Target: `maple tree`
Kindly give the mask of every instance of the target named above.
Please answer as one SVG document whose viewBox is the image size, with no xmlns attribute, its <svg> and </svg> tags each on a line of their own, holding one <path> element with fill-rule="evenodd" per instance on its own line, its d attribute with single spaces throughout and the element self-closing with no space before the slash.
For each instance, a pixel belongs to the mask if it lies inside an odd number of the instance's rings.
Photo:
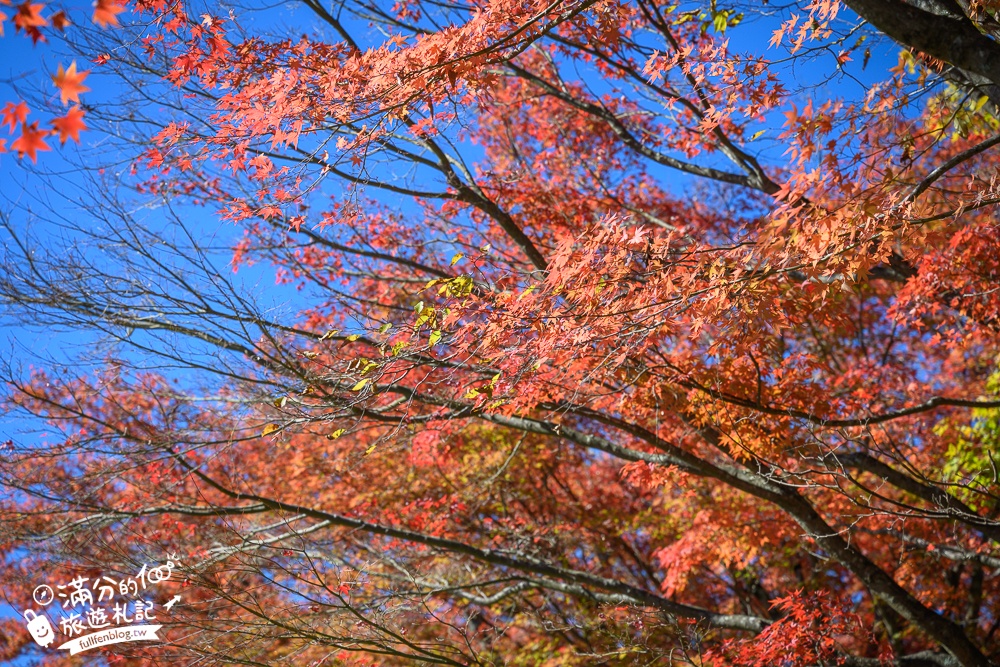
<svg viewBox="0 0 1000 667">
<path fill-rule="evenodd" d="M 103 187 L 61 247 L 9 216 L 0 293 L 10 312 L 34 324 L 88 331 L 110 342 L 94 371 L 55 362 L 8 374 L 7 410 L 44 422 L 49 438 L 9 440 L 0 452 L 2 588 L 20 614 L 49 572 L 97 578 L 174 554 L 184 575 L 161 594 L 184 602 L 161 615 L 165 641 L 100 648 L 95 659 L 142 664 L 754 665 L 991 665 L 1000 659 L 1000 313 L 997 168 L 1000 163 L 1000 4 L 987 0 L 820 0 L 785 6 L 612 0 L 301 3 L 302 34 L 274 33 L 278 21 L 219 15 L 214 5 L 139 0 L 126 6 L 137 22 L 83 44 L 139 92 L 135 99 L 93 108 L 87 121 L 118 128 L 138 196 L 161 205 L 156 224 Z M 239 226 L 241 237 L 226 257 L 238 272 L 269 265 L 295 293 L 296 312 L 257 303 L 199 231 L 195 209 Z M 36 656 L 55 664 L 78 659 L 35 647 L 18 618 L 1 626 L 3 657 Z M 45 136 L 12 105 L 3 122 L 23 128 L 15 150 L 34 158 Z M 58 73 L 63 105 L 78 101 L 83 75 L 73 64 Z M 62 142 L 84 130 L 79 105 L 56 125 Z M 96 23 L 115 24 L 125 7 L 99 3 Z"/>
</svg>

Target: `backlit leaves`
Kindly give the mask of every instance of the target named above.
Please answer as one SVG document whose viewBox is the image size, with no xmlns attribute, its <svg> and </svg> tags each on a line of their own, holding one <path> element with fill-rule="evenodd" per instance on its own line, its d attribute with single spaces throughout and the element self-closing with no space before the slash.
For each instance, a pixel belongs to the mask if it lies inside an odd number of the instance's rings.
<svg viewBox="0 0 1000 667">
<path fill-rule="evenodd" d="M 90 71 L 78 72 L 76 64 L 74 60 L 68 68 L 64 68 L 61 64 L 57 72 L 53 77 L 53 82 L 60 92 L 60 97 L 63 104 L 68 104 L 70 101 L 80 103 L 79 95 L 91 89 L 81 84 Z"/>
<path fill-rule="evenodd" d="M 11 143 L 10 149 L 15 152 L 21 157 L 28 156 L 33 162 L 37 162 L 37 153 L 40 151 L 49 151 L 51 149 L 45 141 L 45 138 L 50 135 L 50 131 L 39 129 L 37 121 L 31 124 L 21 123 L 21 135 Z"/>
<path fill-rule="evenodd" d="M 355 660 L 340 647 L 370 650 L 379 664 L 411 664 L 418 649 L 431 661 L 454 663 L 626 664 L 803 665 L 939 659 L 965 640 L 993 658 L 998 590 L 989 531 L 997 528 L 993 465 L 1000 261 L 996 241 L 997 163 L 990 106 L 952 71 L 909 50 L 901 62 L 884 62 L 878 47 L 860 78 L 866 44 L 837 2 L 819 1 L 742 17 L 734 5 L 490 1 L 474 6 L 420 2 L 327 9 L 307 3 L 327 28 L 284 34 L 266 21 L 243 21 L 212 8 L 135 4 L 145 31 L 131 63 L 107 42 L 96 62 L 164 68 L 164 111 L 138 153 L 133 186 L 177 207 L 194 202 L 238 225 L 231 267 L 270 272 L 291 292 L 287 308 L 263 308 L 197 260 L 163 294 L 156 291 L 174 267 L 159 254 L 121 279 L 99 275 L 100 258 L 58 257 L 49 299 L 28 300 L 31 311 L 66 311 L 107 333 L 133 325 L 167 328 L 200 352 L 189 360 L 170 344 L 146 346 L 151 327 L 99 378 L 34 375 L 12 402 L 61 432 L 10 468 L 11 513 L 28 551 L 44 531 L 79 531 L 78 561 L 115 564 L 104 522 L 121 515 L 134 536 L 152 535 L 207 570 L 190 627 L 258 662 Z M 38 126 L 26 105 L 2 110 L 16 152 L 34 159 L 47 136 L 80 140 L 84 75 L 73 64 L 56 75 L 66 115 Z M 185 366 L 183 383 L 128 367 L 163 368 L 143 355 Z M 123 5 L 104 2 L 94 20 L 107 27 L 122 18 Z M 38 284 L 35 272 L 3 285 Z M 138 243 L 129 260 L 161 245 Z M 28 509 L 16 499 L 38 489 Z"/>
<path fill-rule="evenodd" d="M 67 112 L 65 116 L 55 119 L 51 122 L 56 132 L 58 132 L 61 144 L 65 144 L 67 139 L 71 139 L 79 144 L 80 140 L 80 132 L 86 130 L 87 126 L 83 121 L 84 113 L 79 106 L 75 105 Z"/>
<path fill-rule="evenodd" d="M 102 27 L 113 27 L 119 25 L 118 15 L 125 11 L 125 7 L 117 0 L 95 0 L 94 6 L 93 19 L 94 23 Z"/>
</svg>

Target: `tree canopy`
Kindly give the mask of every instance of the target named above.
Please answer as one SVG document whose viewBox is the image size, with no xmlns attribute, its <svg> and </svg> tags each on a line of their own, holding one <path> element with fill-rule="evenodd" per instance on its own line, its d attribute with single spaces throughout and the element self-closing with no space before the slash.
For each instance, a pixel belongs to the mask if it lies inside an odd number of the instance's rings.
<svg viewBox="0 0 1000 667">
<path fill-rule="evenodd" d="M 802 3 L 644 0 L 304 0 L 281 7 L 172 0 L 101 1 L 87 9 L 25 2 L 0 21 L 77 55 L 3 110 L 11 161 L 66 159 L 89 185 L 83 211 L 26 204 L 5 186 L 0 297 L 6 317 L 37 333 L 68 332 L 90 350 L 45 359 L 7 356 L 3 405 L 10 428 L 0 449 L 0 586 L 15 616 L 0 617 L 0 658 L 49 664 L 862 666 L 988 667 L 1000 660 L 1000 186 L 1000 3 L 989 0 L 817 0 Z M 124 641 L 71 655 L 58 645 L 145 619 L 162 627 L 157 641 Z M 280 306 L 240 276 L 275 276 L 285 298 Z M 49 618 L 57 643 L 40 646 L 37 617 Z M 95 93 L 94 73 L 116 84 Z"/>
</svg>

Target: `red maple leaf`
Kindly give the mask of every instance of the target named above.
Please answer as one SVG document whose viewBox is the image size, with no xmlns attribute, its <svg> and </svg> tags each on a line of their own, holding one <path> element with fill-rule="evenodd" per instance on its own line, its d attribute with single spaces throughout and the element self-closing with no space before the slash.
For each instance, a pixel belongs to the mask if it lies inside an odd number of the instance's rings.
<svg viewBox="0 0 1000 667">
<path fill-rule="evenodd" d="M 24 124 L 29 113 L 29 108 L 22 100 L 16 105 L 9 101 L 0 112 L 0 122 L 4 123 L 8 125 L 8 133 L 13 133 L 15 127 L 19 124 Z"/>
<path fill-rule="evenodd" d="M 120 25 L 116 16 L 125 11 L 125 7 L 114 0 L 96 0 L 94 7 L 93 21 L 97 24 L 103 27 L 112 27 Z"/>
<path fill-rule="evenodd" d="M 31 158 L 33 162 L 37 162 L 37 152 L 51 150 L 49 146 L 45 143 L 44 138 L 50 134 L 50 130 L 39 130 L 37 121 L 29 126 L 25 123 L 22 123 L 22 135 L 12 143 L 10 148 L 18 153 L 21 158 L 26 155 Z"/>
<path fill-rule="evenodd" d="M 41 10 L 46 6 L 42 3 L 31 3 L 27 0 L 17 7 L 18 10 L 13 19 L 16 31 L 23 31 L 32 38 L 33 43 L 45 40 L 39 29 L 48 25 L 48 21 L 41 16 Z"/>
<path fill-rule="evenodd" d="M 42 3 L 36 3 L 32 4 L 27 0 L 16 8 L 18 10 L 13 19 L 17 30 L 27 30 L 30 28 L 38 28 L 48 26 L 48 21 L 41 16 L 41 10 L 46 6 Z"/>
<path fill-rule="evenodd" d="M 72 24 L 63 10 L 56 13 L 49 17 L 53 27 L 61 31 Z"/>
<path fill-rule="evenodd" d="M 67 113 L 64 117 L 57 118 L 51 121 L 53 126 L 60 136 L 60 143 L 64 144 L 69 137 L 79 144 L 79 132 L 88 129 L 82 119 L 85 114 L 78 105 L 74 105 Z"/>
<path fill-rule="evenodd" d="M 88 76 L 89 71 L 81 72 L 77 72 L 76 64 L 74 60 L 68 69 L 64 69 L 61 64 L 56 74 L 53 78 L 53 82 L 60 90 L 60 94 L 63 104 L 67 104 L 71 101 L 79 103 L 79 94 L 90 90 L 90 88 L 82 85 L 83 80 Z"/>
</svg>

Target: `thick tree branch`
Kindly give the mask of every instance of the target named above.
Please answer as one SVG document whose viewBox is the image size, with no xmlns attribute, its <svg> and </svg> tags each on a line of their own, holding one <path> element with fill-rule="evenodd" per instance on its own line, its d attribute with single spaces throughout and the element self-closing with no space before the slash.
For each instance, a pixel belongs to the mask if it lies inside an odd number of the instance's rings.
<svg viewBox="0 0 1000 667">
<path fill-rule="evenodd" d="M 176 452 L 172 452 L 177 461 L 186 469 L 214 489 L 235 500 L 253 501 L 276 511 L 300 514 L 336 525 L 362 531 L 372 535 L 380 535 L 440 549 L 447 552 L 469 556 L 486 563 L 533 573 L 584 586 L 592 586 L 640 604 L 647 605 L 673 615 L 703 621 L 717 627 L 755 632 L 761 631 L 767 624 L 766 620 L 754 616 L 720 614 L 704 609 L 674 602 L 654 593 L 611 579 L 555 565 L 524 554 L 517 554 L 497 549 L 480 548 L 466 543 L 366 521 L 322 510 L 291 504 L 250 493 L 234 491 L 203 473 Z"/>
<path fill-rule="evenodd" d="M 968 18 L 959 18 L 953 14 L 936 14 L 899 0 L 846 0 L 846 4 L 876 28 L 904 46 L 910 47 L 969 72 L 985 77 L 995 84 L 1000 84 L 1000 45 L 979 31 Z"/>
</svg>

